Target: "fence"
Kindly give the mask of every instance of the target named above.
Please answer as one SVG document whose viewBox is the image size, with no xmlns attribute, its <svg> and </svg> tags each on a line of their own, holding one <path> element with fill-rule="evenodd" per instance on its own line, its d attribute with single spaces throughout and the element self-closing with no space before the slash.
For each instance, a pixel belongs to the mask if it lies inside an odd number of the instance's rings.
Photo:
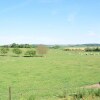
<svg viewBox="0 0 100 100">
<path fill-rule="evenodd" d="M 18 92 L 19 91 L 15 92 L 17 91 L 13 88 L 15 87 L 11 87 L 11 86 L 7 88 L 4 94 L 3 92 L 1 93 L 0 94 L 0 100 L 30 100 L 26 98 L 28 98 L 32 96 L 37 99 L 31 99 L 34 100 L 53 100 L 49 98 L 57 98 L 58 92 L 59 90 L 59 93 L 64 90 L 60 88 L 58 90 L 57 88 L 53 89 L 52 88 L 50 89 L 36 89 L 24 90 L 23 88 L 23 91 L 18 90 L 20 91 Z"/>
<path fill-rule="evenodd" d="M 77 96 L 77 99 L 73 98 L 75 99 L 67 99 L 70 100 L 100 100 L 100 89 L 99 89 L 96 91 L 93 90 L 92 92 L 91 90 L 87 92 L 89 93 L 88 95 L 83 93 L 86 93 L 87 91 L 83 89 L 79 90 L 81 88 L 71 89 L 68 90 L 68 91 L 65 89 L 59 88 L 58 90 L 57 88 L 53 89 L 41 89 L 43 90 L 39 89 L 34 89 L 33 91 L 33 89 L 25 91 L 17 92 L 13 90 L 15 89 L 11 87 L 10 86 L 5 94 L 1 93 L 0 96 L 0 100 L 59 100 L 58 98 L 68 98 L 68 96 L 71 96 L 71 98 L 75 96 L 76 98 Z M 60 100 L 64 100 L 65 99 L 60 99 Z M 78 92 L 75 91 L 77 91 L 78 89 Z"/>
</svg>

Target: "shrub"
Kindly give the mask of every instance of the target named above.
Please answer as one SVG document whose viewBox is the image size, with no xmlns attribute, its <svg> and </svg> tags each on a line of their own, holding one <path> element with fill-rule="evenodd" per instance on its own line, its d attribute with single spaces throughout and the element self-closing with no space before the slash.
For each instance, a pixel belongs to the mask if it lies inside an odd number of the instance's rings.
<svg viewBox="0 0 100 100">
<path fill-rule="evenodd" d="M 100 97 L 100 90 L 99 88 L 96 92 L 95 90 L 95 96 L 96 96 Z"/>
<path fill-rule="evenodd" d="M 85 92 L 84 91 L 80 91 L 75 94 L 73 96 L 74 99 L 79 99 L 79 100 L 83 98 L 84 98 L 85 94 Z"/>
<path fill-rule="evenodd" d="M 4 47 L 0 49 L 1 54 L 4 55 L 8 53 L 9 49 L 10 48 L 4 48 Z"/>
<path fill-rule="evenodd" d="M 48 49 L 45 45 L 38 45 L 37 48 L 37 53 L 42 56 L 47 53 Z"/>
<path fill-rule="evenodd" d="M 97 48 L 85 48 L 85 51 L 88 52 L 96 52 L 100 51 L 100 48 L 96 47 Z"/>
<path fill-rule="evenodd" d="M 25 56 L 27 56 L 32 57 L 36 55 L 36 51 L 32 50 L 28 50 L 27 52 L 26 50 Z"/>
<path fill-rule="evenodd" d="M 13 54 L 14 53 L 19 56 L 22 52 L 22 50 L 18 48 L 14 48 L 13 50 Z"/>
</svg>

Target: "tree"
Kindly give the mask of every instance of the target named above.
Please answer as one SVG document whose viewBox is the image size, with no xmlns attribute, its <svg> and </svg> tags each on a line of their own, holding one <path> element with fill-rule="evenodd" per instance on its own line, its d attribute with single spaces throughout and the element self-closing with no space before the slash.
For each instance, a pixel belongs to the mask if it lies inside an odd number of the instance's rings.
<svg viewBox="0 0 100 100">
<path fill-rule="evenodd" d="M 27 56 L 32 57 L 36 55 L 36 51 L 32 50 L 27 50 L 25 54 L 25 56 Z"/>
<path fill-rule="evenodd" d="M 19 56 L 22 52 L 22 50 L 18 48 L 14 48 L 13 51 L 13 53 L 17 54 Z"/>
<path fill-rule="evenodd" d="M 1 54 L 4 55 L 8 53 L 9 49 L 9 48 L 2 47 L 0 50 Z"/>
<path fill-rule="evenodd" d="M 59 49 L 61 47 L 59 45 L 55 45 L 51 48 L 55 49 Z"/>
<path fill-rule="evenodd" d="M 38 45 L 37 48 L 37 53 L 42 56 L 47 53 L 48 49 L 45 45 Z"/>
<path fill-rule="evenodd" d="M 18 44 L 14 43 L 12 45 L 11 43 L 11 48 L 17 48 L 18 46 Z"/>
</svg>

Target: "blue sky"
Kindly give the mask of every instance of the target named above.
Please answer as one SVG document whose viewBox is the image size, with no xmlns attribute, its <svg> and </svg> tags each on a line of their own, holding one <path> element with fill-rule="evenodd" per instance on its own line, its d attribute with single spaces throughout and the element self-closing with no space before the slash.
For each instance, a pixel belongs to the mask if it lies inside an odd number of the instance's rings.
<svg viewBox="0 0 100 100">
<path fill-rule="evenodd" d="M 42 44 L 72 44 L 91 43 L 100 43 L 100 0 L 0 0 L 0 44 L 22 43 Z"/>
</svg>

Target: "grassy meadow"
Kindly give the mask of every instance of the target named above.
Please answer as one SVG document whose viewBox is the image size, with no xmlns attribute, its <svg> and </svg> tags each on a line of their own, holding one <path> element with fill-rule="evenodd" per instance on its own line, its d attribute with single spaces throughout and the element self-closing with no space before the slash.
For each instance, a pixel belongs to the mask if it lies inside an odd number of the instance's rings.
<svg viewBox="0 0 100 100">
<path fill-rule="evenodd" d="M 36 100 L 58 100 L 58 98 L 57 96 L 63 92 L 65 90 L 69 93 L 75 90 L 78 88 L 88 85 L 94 84 L 99 82 L 100 80 L 100 55 L 98 52 L 93 55 L 90 54 L 86 55 L 86 53 L 84 52 L 64 51 L 60 49 L 50 49 L 47 54 L 43 57 L 23 57 L 23 53 L 20 57 L 13 56 L 15 55 L 10 52 L 7 56 L 0 56 L 0 100 L 7 100 L 8 98 L 8 87 L 11 86 L 12 90 L 12 100 L 23 100 L 25 99 L 20 99 L 20 97 L 25 98 L 30 97 L 28 96 L 32 95 L 36 96 Z M 25 51 L 25 49 L 22 50 Z"/>
</svg>

